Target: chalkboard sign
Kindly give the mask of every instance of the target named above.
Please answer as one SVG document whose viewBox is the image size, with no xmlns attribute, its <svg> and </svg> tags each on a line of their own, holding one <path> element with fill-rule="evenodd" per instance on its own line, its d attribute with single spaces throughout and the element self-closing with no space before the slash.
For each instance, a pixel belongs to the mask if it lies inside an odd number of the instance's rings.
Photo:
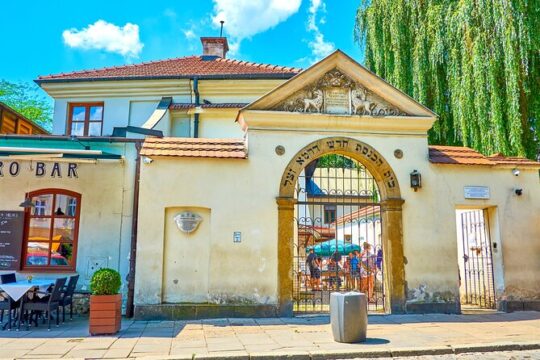
<svg viewBox="0 0 540 360">
<path fill-rule="evenodd" d="M 0 211 L 0 270 L 19 270 L 21 266 L 21 254 L 23 238 L 24 220 L 24 211 Z"/>
</svg>

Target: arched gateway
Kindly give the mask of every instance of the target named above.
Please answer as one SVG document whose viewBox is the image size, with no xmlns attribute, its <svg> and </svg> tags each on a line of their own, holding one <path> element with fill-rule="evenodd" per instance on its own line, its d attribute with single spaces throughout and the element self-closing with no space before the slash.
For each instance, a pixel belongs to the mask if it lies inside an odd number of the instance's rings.
<svg viewBox="0 0 540 360">
<path fill-rule="evenodd" d="M 375 305 L 373 309 L 390 311 L 394 313 L 403 312 L 405 301 L 405 280 L 402 235 L 402 201 L 397 178 L 387 161 L 371 146 L 355 139 L 344 137 L 331 137 L 321 139 L 307 145 L 294 156 L 285 169 L 281 181 L 278 202 L 278 262 L 279 300 L 280 314 L 289 316 L 295 311 L 302 312 L 309 301 L 302 294 L 302 282 L 309 281 L 301 278 L 304 258 L 299 256 L 299 251 L 304 253 L 316 243 L 299 245 L 298 239 L 302 237 L 302 228 L 308 226 L 312 230 L 319 223 L 334 224 L 328 237 L 334 253 L 338 247 L 342 251 L 338 243 L 339 221 L 336 212 L 324 214 L 306 216 L 305 212 L 316 212 L 312 206 L 314 202 L 302 197 L 300 193 L 320 191 L 332 199 L 328 204 L 347 205 L 350 222 L 352 214 L 369 205 L 372 213 L 380 214 L 380 230 L 374 230 L 370 235 L 382 251 L 377 267 L 384 270 L 384 278 L 381 272 L 376 280 L 384 290 L 384 309 L 381 305 L 382 289 L 379 298 L 374 300 Z M 328 159 L 328 155 L 335 155 L 340 164 L 319 177 L 331 190 L 319 189 L 320 184 L 314 180 L 318 159 Z M 354 240 L 349 238 L 344 240 L 342 231 L 340 240 L 346 246 L 366 240 L 356 234 Z M 316 295 L 317 299 L 315 309 L 327 310 L 324 295 Z M 330 273 L 326 280 L 334 283 L 318 285 L 329 289 L 336 286 L 337 278 Z M 346 283 L 339 288 L 346 289 Z M 305 205 L 302 209 L 299 204 Z"/>
</svg>

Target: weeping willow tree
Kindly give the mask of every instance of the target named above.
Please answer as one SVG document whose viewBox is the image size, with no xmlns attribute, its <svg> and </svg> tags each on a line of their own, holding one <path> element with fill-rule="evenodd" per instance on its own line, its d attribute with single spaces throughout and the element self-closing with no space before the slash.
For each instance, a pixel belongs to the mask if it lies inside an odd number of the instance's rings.
<svg viewBox="0 0 540 360">
<path fill-rule="evenodd" d="M 356 38 L 364 48 L 367 67 L 400 89 L 435 111 L 440 117 L 428 136 L 432 144 L 463 145 L 472 147 L 485 154 L 500 152 L 506 155 L 517 155 L 535 158 L 539 152 L 540 121 L 540 0 L 361 0 L 357 13 Z"/>
</svg>

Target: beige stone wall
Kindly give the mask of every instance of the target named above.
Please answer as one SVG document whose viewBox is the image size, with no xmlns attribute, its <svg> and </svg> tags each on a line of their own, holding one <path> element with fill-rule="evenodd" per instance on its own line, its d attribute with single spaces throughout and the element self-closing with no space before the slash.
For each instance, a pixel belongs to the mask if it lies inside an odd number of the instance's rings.
<svg viewBox="0 0 540 360">
<path fill-rule="evenodd" d="M 212 215 L 210 237 L 210 266 L 198 268 L 208 276 L 208 301 L 216 303 L 276 303 L 278 294 L 277 263 L 277 199 L 282 174 L 294 154 L 316 139 L 344 134 L 295 131 L 273 131 L 249 130 L 249 158 L 245 160 L 154 158 L 154 163 L 142 166 L 141 187 L 141 210 L 139 224 L 139 238 L 136 299 L 136 304 L 158 304 L 162 302 L 163 286 L 172 286 L 163 282 L 169 275 L 160 280 L 169 262 L 163 248 L 166 209 L 176 207 L 200 207 L 210 209 Z M 495 254 L 496 284 L 500 296 L 505 288 L 507 294 L 525 294 L 529 297 L 536 296 L 540 291 L 537 279 L 540 274 L 540 266 L 538 262 L 540 231 L 540 185 L 537 171 L 522 170 L 519 177 L 513 176 L 510 167 L 501 169 L 431 164 L 428 160 L 427 138 L 420 135 L 356 133 L 349 136 L 376 148 L 395 171 L 403 199 L 403 237 L 405 270 L 409 301 L 439 301 L 454 302 L 458 295 L 457 261 L 456 207 L 492 207 L 490 212 L 499 225 L 500 234 L 494 228 L 492 237 L 502 244 L 501 253 Z M 491 200 L 464 200 L 463 188 L 467 185 L 490 186 Z M 409 173 L 416 169 L 422 174 L 423 187 L 415 193 L 409 186 Z M 192 258 L 186 258 L 186 265 L 197 266 L 201 261 L 194 250 Z M 233 243 L 233 231 L 242 231 L 242 243 Z M 283 145 L 287 152 L 279 157 L 274 150 L 277 145 Z M 512 189 L 517 186 L 525 188 L 523 196 L 515 196 Z M 393 151 L 399 148 L 405 153 L 402 159 L 394 158 Z M 181 233 L 171 234 L 180 239 Z"/>
</svg>

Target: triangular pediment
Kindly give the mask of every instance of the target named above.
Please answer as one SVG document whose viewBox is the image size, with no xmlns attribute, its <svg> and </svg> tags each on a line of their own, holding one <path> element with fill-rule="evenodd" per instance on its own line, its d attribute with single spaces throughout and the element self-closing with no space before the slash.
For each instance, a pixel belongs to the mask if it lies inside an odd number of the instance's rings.
<svg viewBox="0 0 540 360">
<path fill-rule="evenodd" d="M 277 112 L 314 113 L 374 117 L 427 117 L 434 118 L 438 116 L 430 110 L 368 70 L 341 51 L 337 51 L 320 61 L 246 107 L 242 111 L 252 110 Z"/>
</svg>

